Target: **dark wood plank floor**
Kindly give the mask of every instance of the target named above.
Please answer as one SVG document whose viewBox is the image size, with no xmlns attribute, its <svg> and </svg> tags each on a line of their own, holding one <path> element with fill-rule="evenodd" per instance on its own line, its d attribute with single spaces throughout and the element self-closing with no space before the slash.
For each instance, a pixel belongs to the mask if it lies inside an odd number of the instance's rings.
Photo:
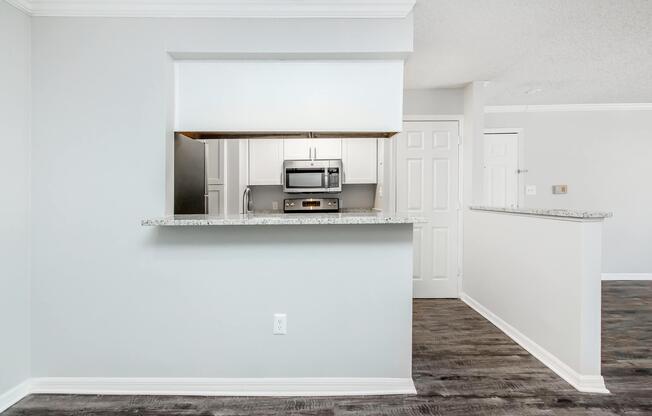
<svg viewBox="0 0 652 416">
<path fill-rule="evenodd" d="M 458 300 L 416 300 L 414 304 L 414 378 L 418 391 L 418 396 L 350 397 L 334 398 L 215 398 L 160 396 L 125 396 L 31 395 L 5 412 L 3 416 L 34 415 L 83 416 L 98 415 L 182 415 L 186 416 L 231 415 L 535 415 L 652 415 L 652 282 L 605 282 L 603 289 L 603 372 L 607 386 L 614 394 L 604 395 L 578 393 L 488 322 Z"/>
</svg>

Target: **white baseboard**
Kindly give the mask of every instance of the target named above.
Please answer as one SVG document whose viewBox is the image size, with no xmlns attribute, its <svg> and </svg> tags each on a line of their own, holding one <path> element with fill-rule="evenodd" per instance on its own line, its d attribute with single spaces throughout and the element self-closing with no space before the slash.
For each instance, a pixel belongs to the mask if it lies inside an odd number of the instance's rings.
<svg viewBox="0 0 652 416">
<path fill-rule="evenodd" d="M 58 378 L 49 377 L 31 379 L 30 393 L 69 394 L 106 394 L 129 395 L 184 395 L 207 396 L 328 396 L 417 394 L 412 378 L 80 378 L 68 377 Z"/>
<path fill-rule="evenodd" d="M 551 353 L 533 341 L 489 310 L 467 294 L 462 293 L 461 298 L 465 303 L 480 314 L 545 365 L 579 391 L 591 393 L 609 393 L 604 383 L 603 377 L 593 375 L 589 376 L 578 373 L 560 360 Z"/>
<path fill-rule="evenodd" d="M 652 280 L 652 273 L 602 273 L 602 281 L 622 280 L 643 281 Z"/>
<path fill-rule="evenodd" d="M 0 395 L 0 413 L 1 413 L 19 401 L 30 393 L 30 382 L 31 381 L 27 380 L 22 383 L 14 387 L 8 391 Z"/>
</svg>

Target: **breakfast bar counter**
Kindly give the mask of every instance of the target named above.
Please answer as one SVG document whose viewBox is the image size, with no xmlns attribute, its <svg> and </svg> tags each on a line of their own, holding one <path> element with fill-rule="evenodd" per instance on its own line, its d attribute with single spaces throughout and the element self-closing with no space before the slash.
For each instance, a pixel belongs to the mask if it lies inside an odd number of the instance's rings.
<svg viewBox="0 0 652 416">
<path fill-rule="evenodd" d="M 351 211 L 353 212 L 330 213 L 294 213 L 266 212 L 220 216 L 198 215 L 177 215 L 145 219 L 140 222 L 144 226 L 228 226 L 251 225 L 354 225 L 377 224 L 402 224 L 421 223 L 427 220 L 422 218 L 393 212 L 373 211 Z"/>
</svg>

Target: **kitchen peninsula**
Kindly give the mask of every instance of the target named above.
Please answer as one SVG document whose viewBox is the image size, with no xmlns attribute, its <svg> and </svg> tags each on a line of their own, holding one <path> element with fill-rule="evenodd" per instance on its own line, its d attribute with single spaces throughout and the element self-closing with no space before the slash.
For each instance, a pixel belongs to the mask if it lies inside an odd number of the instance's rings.
<svg viewBox="0 0 652 416">
<path fill-rule="evenodd" d="M 167 216 L 142 220 L 142 236 L 147 242 L 147 263 L 162 264 L 150 293 L 155 299 L 163 286 L 175 295 L 164 299 L 164 308 L 150 309 L 147 313 L 170 316 L 176 336 L 182 332 L 183 345 L 175 347 L 175 354 L 185 358 L 159 375 L 199 378 L 201 385 L 186 389 L 203 394 L 290 395 L 335 395 L 416 394 L 411 376 L 413 261 L 421 256 L 413 251 L 413 224 L 421 219 L 391 212 L 372 211 L 371 207 L 380 206 L 375 193 L 383 184 L 381 140 L 389 139 L 402 130 L 403 60 L 215 61 L 185 60 L 174 62 L 174 129 L 167 137 Z"/>
<path fill-rule="evenodd" d="M 222 323 L 206 329 L 208 333 L 220 328 L 217 335 L 194 337 L 203 343 L 202 350 L 214 352 L 201 373 L 203 377 L 229 379 L 241 392 L 240 378 L 269 379 L 261 390 L 285 395 L 302 394 L 416 394 L 411 377 L 413 223 L 422 222 L 419 218 L 394 213 L 362 212 L 285 214 L 279 213 L 254 213 L 222 216 L 184 215 L 145 219 L 141 225 L 151 226 L 152 254 L 163 259 L 169 251 L 181 248 L 184 252 L 187 274 L 175 284 L 183 285 L 183 281 L 195 288 L 202 287 L 197 297 L 186 300 L 196 315 Z M 287 334 L 275 335 L 277 314 L 286 316 Z M 214 386 L 207 382 L 205 394 L 225 393 L 224 383 Z M 223 348 L 221 338 L 228 339 L 232 348 Z"/>
</svg>

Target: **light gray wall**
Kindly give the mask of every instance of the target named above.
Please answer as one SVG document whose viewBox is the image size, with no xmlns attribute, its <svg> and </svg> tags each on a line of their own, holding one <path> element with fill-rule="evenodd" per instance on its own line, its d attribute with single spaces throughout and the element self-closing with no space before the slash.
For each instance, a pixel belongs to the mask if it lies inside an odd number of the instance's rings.
<svg viewBox="0 0 652 416">
<path fill-rule="evenodd" d="M 581 209 L 613 211 L 614 217 L 604 222 L 603 273 L 652 273 L 652 218 L 649 213 L 652 202 L 652 111 L 595 111 L 582 112 L 490 113 L 486 115 L 486 128 L 505 127 L 524 128 L 524 168 L 530 170 L 523 182 L 537 186 L 537 196 L 525 196 L 524 206 L 531 207 L 577 208 Z M 567 195 L 553 195 L 551 187 L 556 184 L 568 184 Z"/>
<path fill-rule="evenodd" d="M 464 88 L 446 88 L 444 89 L 410 89 L 404 90 L 404 95 L 403 112 L 407 115 L 460 115 L 464 113 Z"/>
<path fill-rule="evenodd" d="M 572 221 L 560 219 L 468 210 L 465 216 L 464 263 L 463 295 L 470 304 L 485 310 L 498 326 L 505 325 L 523 335 L 520 340 L 535 346 L 546 353 L 538 354 L 543 363 L 556 370 L 560 369 L 551 356 L 568 366 L 572 370 L 562 372 L 575 387 L 584 387 L 578 384 L 592 385 L 589 379 L 583 380 L 573 376 L 600 376 L 600 257 L 601 223 Z"/>
<path fill-rule="evenodd" d="M 191 228 L 168 230 L 140 227 L 140 219 L 165 213 L 166 125 L 169 121 L 170 61 L 166 51 L 232 52 L 245 51 L 289 52 L 315 51 L 378 52 L 411 49 L 411 18 L 404 21 L 337 21 L 165 19 L 33 18 L 33 288 L 32 363 L 34 376 L 234 376 L 405 376 L 410 369 L 404 360 L 391 361 L 392 352 L 409 359 L 409 333 L 398 334 L 387 328 L 409 327 L 410 288 L 409 273 L 411 261 L 409 227 L 292 229 L 288 228 Z M 288 312 L 288 337 L 272 337 L 271 328 L 273 312 Z M 356 279 L 342 279 L 341 270 L 358 271 Z M 309 255 L 308 244 L 322 250 L 320 257 Z M 366 311 L 358 307 L 360 297 L 372 303 Z M 366 345 L 363 349 L 341 354 L 353 345 Z"/>
<path fill-rule="evenodd" d="M 28 17 L 4 1 L 0 1 L 0 125 L 2 129 L 0 139 L 0 326 L 0 395 L 29 377 L 29 185 L 29 94 L 30 58 L 30 21 Z"/>
</svg>

